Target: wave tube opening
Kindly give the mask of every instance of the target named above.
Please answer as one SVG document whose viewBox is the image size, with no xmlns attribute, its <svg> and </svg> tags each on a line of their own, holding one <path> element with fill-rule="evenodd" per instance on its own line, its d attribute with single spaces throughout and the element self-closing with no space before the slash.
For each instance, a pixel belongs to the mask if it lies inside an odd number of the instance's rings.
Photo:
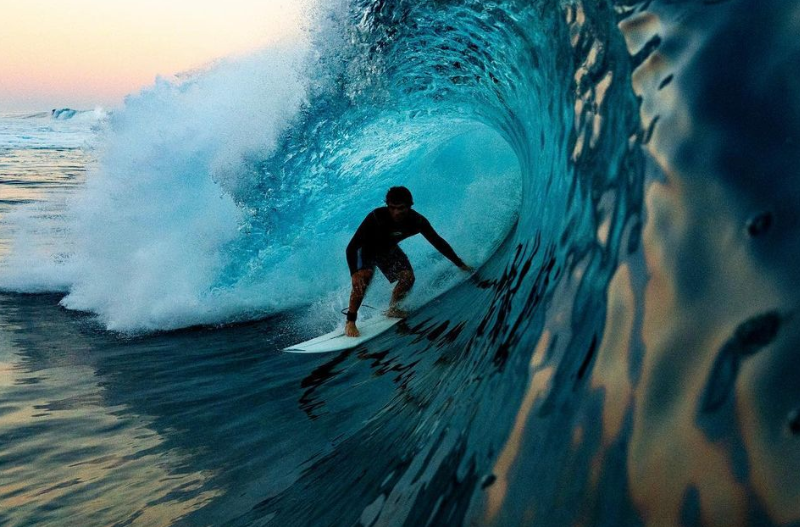
<svg viewBox="0 0 800 527">
<path fill-rule="evenodd" d="M 314 180 L 315 186 L 305 197 L 292 199 L 271 211 L 267 219 L 259 218 L 258 226 L 270 225 L 270 230 L 253 229 L 247 243 L 256 243 L 260 249 L 254 253 L 237 245 L 236 254 L 255 254 L 250 260 L 237 262 L 254 271 L 246 272 L 239 265 L 227 270 L 240 281 L 234 287 L 241 301 L 242 293 L 270 297 L 277 311 L 311 304 L 311 309 L 301 317 L 303 326 L 321 331 L 342 323 L 339 312 L 346 304 L 351 288 L 343 250 L 363 218 L 374 208 L 382 206 L 389 186 L 405 185 L 412 191 L 416 209 L 430 220 L 434 227 L 471 266 L 478 267 L 491 257 L 516 224 L 521 200 L 521 172 L 517 154 L 500 134 L 483 124 L 461 120 L 422 122 L 400 126 L 390 119 L 379 119 L 368 126 L 342 150 L 348 153 L 337 160 L 337 182 Z M 418 281 L 405 303 L 410 309 L 417 308 L 462 281 L 466 277 L 419 235 L 400 244 L 411 260 Z M 361 316 L 368 319 L 387 304 L 392 286 L 378 274 L 370 288 L 364 303 L 368 306 Z M 287 295 L 269 295 L 283 284 Z M 288 217 L 296 218 L 296 222 L 279 221 Z"/>
</svg>

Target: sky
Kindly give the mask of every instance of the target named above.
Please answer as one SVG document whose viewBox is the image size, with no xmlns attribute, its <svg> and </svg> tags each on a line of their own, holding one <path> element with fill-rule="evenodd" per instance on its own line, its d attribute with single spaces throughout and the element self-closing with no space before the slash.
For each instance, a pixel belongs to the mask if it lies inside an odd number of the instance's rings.
<svg viewBox="0 0 800 527">
<path fill-rule="evenodd" d="M 157 76 L 169 76 L 199 67 L 226 56 L 246 54 L 278 40 L 299 34 L 303 2 L 295 0 L 0 0 L 0 112 L 37 111 L 68 107 L 77 109 L 112 108 L 121 106 L 124 96 L 152 84 Z"/>
</svg>

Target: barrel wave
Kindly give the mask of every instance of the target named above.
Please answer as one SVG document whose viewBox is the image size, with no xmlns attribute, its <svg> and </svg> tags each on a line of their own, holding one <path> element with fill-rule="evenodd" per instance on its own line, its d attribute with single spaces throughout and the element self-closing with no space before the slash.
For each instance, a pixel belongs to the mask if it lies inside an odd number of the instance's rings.
<svg viewBox="0 0 800 527">
<path fill-rule="evenodd" d="M 25 359 L 5 393 L 14 409 L 6 461 L 25 484 L 0 494 L 0 503 L 23 503 L 0 517 L 11 525 L 58 524 L 57 509 L 87 525 L 370 526 L 567 525 L 796 525 L 800 520 L 800 365 L 796 311 L 800 145 L 799 1 L 599 1 L 350 0 L 309 7 L 310 28 L 303 38 L 148 88 L 107 119 L 92 151 L 97 160 L 63 213 L 67 225 L 44 249 L 28 240 L 34 218 L 19 213 L 20 231 L 1 278 L 5 340 Z M 281 348 L 341 325 L 350 285 L 343 248 L 364 216 L 397 183 L 411 188 L 418 208 L 477 272 L 468 279 L 421 240 L 405 242 L 418 279 L 409 301 L 413 314 L 390 331 L 352 350 L 312 356 L 281 354 Z M 26 404 L 63 419 L 13 425 Z M 49 386 L 45 372 L 78 364 L 70 382 Z M 376 280 L 366 304 L 388 303 L 389 285 Z M 89 401 L 85 409 L 58 415 L 57 401 Z M 111 496 L 124 485 L 131 490 L 124 501 Z M 57 467 L 62 458 L 80 469 Z"/>
</svg>

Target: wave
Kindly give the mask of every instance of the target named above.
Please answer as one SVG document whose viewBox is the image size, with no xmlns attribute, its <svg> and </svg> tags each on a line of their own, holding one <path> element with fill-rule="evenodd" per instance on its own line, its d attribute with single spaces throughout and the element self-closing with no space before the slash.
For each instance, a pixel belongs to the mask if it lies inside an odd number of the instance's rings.
<svg viewBox="0 0 800 527">
<path fill-rule="evenodd" d="M 413 190 L 419 208 L 479 273 L 465 282 L 423 242 L 407 246 L 420 278 L 410 302 L 419 309 L 407 322 L 365 347 L 317 360 L 314 371 L 297 384 L 305 390 L 297 404 L 312 422 L 321 418 L 327 404 L 346 408 L 342 436 L 303 466 L 294 482 L 243 512 L 228 525 L 435 525 L 468 524 L 617 525 L 778 525 L 797 521 L 797 357 L 794 341 L 798 185 L 791 176 L 797 165 L 797 2 L 460 1 L 351 0 L 317 8 L 308 37 L 278 45 L 247 58 L 224 62 L 179 82 L 160 81 L 113 114 L 98 153 L 99 161 L 72 206 L 59 258 L 36 259 L 18 244 L 1 286 L 16 290 L 62 289 L 64 307 L 93 312 L 108 329 L 133 332 L 232 322 L 280 313 L 306 324 L 333 325 L 348 293 L 344 246 L 365 212 L 379 204 L 388 185 L 404 184 Z M 380 302 L 389 291 L 379 285 L 372 292 Z M 376 385 L 387 398 L 372 405 Z"/>
<path fill-rule="evenodd" d="M 63 108 L 61 109 L 53 109 L 50 114 L 50 118 L 58 120 L 68 120 L 74 118 L 78 111 L 68 108 Z"/>
<path fill-rule="evenodd" d="M 47 112 L 23 113 L 10 113 L 1 115 L 3 119 L 49 119 L 61 121 L 77 120 L 78 121 L 99 121 L 107 118 L 109 112 L 101 107 L 97 107 L 92 110 L 77 110 L 69 108 L 55 108 Z"/>
<path fill-rule="evenodd" d="M 369 83 L 378 78 L 375 71 L 350 72 L 347 84 L 341 84 L 343 69 L 368 60 L 357 47 L 336 47 L 351 29 L 335 22 L 335 16 L 346 16 L 351 6 L 324 10 L 316 35 L 326 34 L 324 43 L 302 39 L 278 45 L 247 58 L 224 62 L 175 81 L 160 79 L 155 86 L 127 99 L 125 109 L 108 117 L 108 130 L 97 150 L 99 162 L 68 212 L 74 227 L 52 259 L 16 250 L 1 285 L 6 288 L 28 291 L 59 290 L 67 292 L 63 306 L 96 313 L 107 328 L 122 331 L 150 331 L 255 318 L 309 304 L 317 305 L 314 317 L 330 324 L 347 298 L 349 283 L 342 249 L 365 213 L 381 203 L 387 186 L 404 183 L 413 189 L 418 206 L 469 260 L 478 264 L 490 255 L 516 220 L 521 191 L 519 162 L 506 136 L 486 121 L 398 93 L 355 93 L 357 83 Z M 429 247 L 414 242 L 408 245 L 413 260 L 422 262 L 412 305 L 420 305 L 458 281 Z M 386 293 L 379 285 L 372 295 Z"/>
</svg>

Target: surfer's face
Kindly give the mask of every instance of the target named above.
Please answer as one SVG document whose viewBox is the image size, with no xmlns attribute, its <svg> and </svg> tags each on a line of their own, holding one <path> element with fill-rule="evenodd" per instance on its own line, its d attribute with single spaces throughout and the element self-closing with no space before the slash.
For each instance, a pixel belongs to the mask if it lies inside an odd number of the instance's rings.
<svg viewBox="0 0 800 527">
<path fill-rule="evenodd" d="M 396 222 L 399 222 L 405 219 L 408 215 L 411 207 L 407 204 L 401 203 L 386 203 L 389 210 L 392 220 Z"/>
</svg>

